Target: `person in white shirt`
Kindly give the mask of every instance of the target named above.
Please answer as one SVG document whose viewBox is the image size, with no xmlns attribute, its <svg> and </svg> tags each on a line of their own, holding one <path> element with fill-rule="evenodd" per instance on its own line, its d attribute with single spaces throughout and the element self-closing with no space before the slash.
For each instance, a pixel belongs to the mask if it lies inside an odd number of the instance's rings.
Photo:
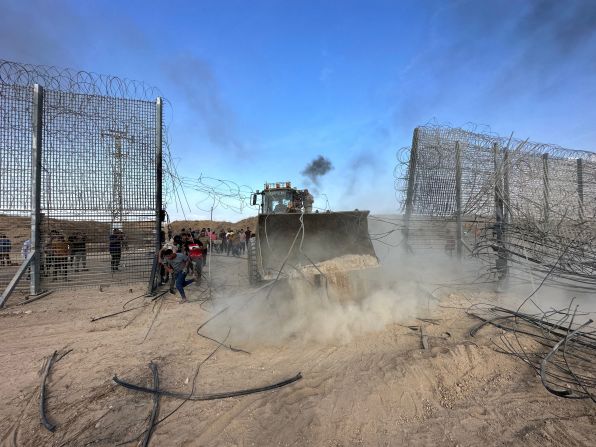
<svg viewBox="0 0 596 447">
<path fill-rule="evenodd" d="M 23 242 L 23 245 L 21 251 L 21 256 L 23 260 L 23 262 L 25 262 L 29 255 L 31 251 L 31 243 L 30 239 L 28 239 Z M 27 270 L 27 280 L 30 280 L 30 267 L 28 267 Z"/>
</svg>

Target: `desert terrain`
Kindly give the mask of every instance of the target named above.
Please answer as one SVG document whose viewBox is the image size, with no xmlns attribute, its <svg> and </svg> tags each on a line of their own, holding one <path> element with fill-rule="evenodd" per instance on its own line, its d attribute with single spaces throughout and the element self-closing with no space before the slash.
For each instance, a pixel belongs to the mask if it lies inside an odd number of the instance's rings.
<svg viewBox="0 0 596 447">
<path fill-rule="evenodd" d="M 588 400 L 559 399 L 546 391 L 532 370 L 516 358 L 495 352 L 493 340 L 501 330 L 488 326 L 472 338 L 467 331 L 478 322 L 464 313 L 473 302 L 502 302 L 507 297 L 482 290 L 459 292 L 444 288 L 423 292 L 405 289 L 404 295 L 357 303 L 342 303 L 329 309 L 337 324 L 325 328 L 320 316 L 307 313 L 319 304 L 307 303 L 304 317 L 288 331 L 248 326 L 236 331 L 234 320 L 243 325 L 251 311 L 241 304 L 260 292 L 248 287 L 245 259 L 213 255 L 202 282 L 186 287 L 191 302 L 179 305 L 177 296 L 166 293 L 154 300 L 143 296 L 146 284 L 58 292 L 27 305 L 11 304 L 0 312 L 0 399 L 0 438 L 3 446 L 90 446 L 139 445 L 153 409 L 152 395 L 129 390 L 113 383 L 113 376 L 138 385 L 152 387 L 151 361 L 157 366 L 160 389 L 189 394 L 205 394 L 265 386 L 302 374 L 302 379 L 277 389 L 244 396 L 201 402 L 187 401 L 161 396 L 157 421 L 183 405 L 155 428 L 149 444 L 157 446 L 366 446 L 426 445 L 459 446 L 547 445 L 592 446 L 596 432 L 596 407 Z M 45 360 L 56 350 L 59 355 L 46 380 L 46 415 L 57 428 L 53 434 L 40 424 L 40 386 Z M 205 324 L 200 331 L 222 343 L 197 335 L 197 329 L 217 313 L 222 301 L 237 306 L 238 319 L 230 318 L 222 325 Z M 90 320 L 126 309 L 133 310 L 95 321 Z M 284 299 L 275 294 L 253 300 Z M 279 316 L 273 310 L 267 318 L 275 321 Z M 426 350 L 421 340 L 420 326 L 426 338 Z"/>
</svg>

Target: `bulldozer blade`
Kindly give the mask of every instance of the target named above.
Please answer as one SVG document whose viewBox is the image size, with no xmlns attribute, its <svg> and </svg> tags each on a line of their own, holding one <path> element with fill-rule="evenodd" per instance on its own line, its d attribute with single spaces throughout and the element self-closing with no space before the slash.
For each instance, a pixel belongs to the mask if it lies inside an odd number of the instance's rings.
<svg viewBox="0 0 596 447">
<path fill-rule="evenodd" d="M 368 231 L 368 211 L 352 211 L 350 212 L 339 212 L 300 214 L 266 214 L 258 216 L 257 235 L 257 258 L 260 275 L 262 279 L 268 279 L 275 278 L 285 261 L 285 271 L 292 267 L 311 265 L 347 255 L 370 255 L 376 265 L 378 262 Z"/>
</svg>

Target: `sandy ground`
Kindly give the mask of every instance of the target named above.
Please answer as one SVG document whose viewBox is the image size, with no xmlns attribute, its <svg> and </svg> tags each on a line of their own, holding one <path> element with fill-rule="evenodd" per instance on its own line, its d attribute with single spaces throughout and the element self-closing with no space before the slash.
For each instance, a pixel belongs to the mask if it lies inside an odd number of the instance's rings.
<svg viewBox="0 0 596 447">
<path fill-rule="evenodd" d="M 473 340 L 466 333 L 475 322 L 460 310 L 476 300 L 487 301 L 486 294 L 473 295 L 444 294 L 430 309 L 423 304 L 411 315 L 376 332 L 356 334 L 349 342 L 338 340 L 304 343 L 299 335 L 282 343 L 256 344 L 246 339 L 247 354 L 221 348 L 201 366 L 196 383 L 196 393 L 217 392 L 266 385 L 302 372 L 303 379 L 284 388 L 247 396 L 207 402 L 188 402 L 155 429 L 151 446 L 271 446 L 443 445 L 447 446 L 540 445 L 591 446 L 596 434 L 596 408 L 592 403 L 556 398 L 548 393 L 530 369 L 512 357 L 495 353 L 490 340 L 499 330 L 485 327 Z M 131 308 L 146 303 L 146 307 L 91 323 L 89 319 L 121 310 L 127 301 L 144 293 L 144 286 L 64 291 L 25 306 L 11 307 L 0 311 L 0 438 L 3 446 L 113 446 L 135 437 L 145 429 L 152 407 L 151 396 L 126 390 L 112 383 L 113 375 L 147 386 L 151 384 L 150 360 L 158 365 L 161 388 L 189 393 L 194 370 L 218 345 L 196 335 L 197 327 L 211 315 L 206 284 L 188 286 L 191 303 L 179 305 L 170 293 L 153 303 L 142 297 L 126 305 Z M 213 291 L 231 296 L 248 288 L 243 259 L 214 257 L 211 268 Z M 45 359 L 55 350 L 71 351 L 54 365 L 48 380 L 47 415 L 58 427 L 53 434 L 44 429 L 39 422 L 40 373 Z M 406 326 L 422 325 L 429 338 L 430 349 L 422 349 L 419 333 Z M 168 414 L 181 402 L 162 397 L 160 416 Z M 432 323 L 422 322 L 415 317 L 437 319 Z"/>
</svg>

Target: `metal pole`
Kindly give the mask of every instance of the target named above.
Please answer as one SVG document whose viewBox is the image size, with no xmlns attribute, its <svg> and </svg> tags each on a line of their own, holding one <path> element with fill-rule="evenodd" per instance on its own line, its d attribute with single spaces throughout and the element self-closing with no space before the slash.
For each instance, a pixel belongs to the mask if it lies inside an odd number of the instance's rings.
<svg viewBox="0 0 596 447">
<path fill-rule="evenodd" d="M 580 157 L 577 161 L 577 187 L 579 206 L 579 218 L 583 223 L 584 217 L 584 197 L 583 174 L 583 161 Z"/>
<path fill-rule="evenodd" d="M 28 256 L 21 265 L 4 291 L 0 296 L 0 308 L 2 308 L 8 298 L 12 293 L 23 275 L 32 262 L 36 257 L 36 252 L 31 251 Z"/>
<path fill-rule="evenodd" d="M 504 280 L 507 274 L 507 258 L 503 236 L 503 220 L 504 215 L 503 198 L 503 171 L 499 156 L 500 150 L 498 144 L 493 144 L 494 163 L 495 189 L 494 193 L 495 197 L 495 217 L 496 221 L 495 225 L 497 254 L 496 267 L 498 278 L 497 290 L 500 290 L 500 281 Z"/>
<path fill-rule="evenodd" d="M 503 166 L 503 177 L 504 199 L 504 204 L 503 208 L 504 214 L 504 220 L 505 226 L 511 222 L 511 213 L 510 190 L 510 170 L 509 149 L 504 149 Z"/>
<path fill-rule="evenodd" d="M 546 227 L 549 221 L 549 216 L 550 188 L 549 183 L 548 160 L 548 153 L 542 154 L 543 168 L 543 183 L 544 205 L 544 221 Z"/>
<path fill-rule="evenodd" d="M 413 213 L 414 205 L 415 179 L 418 154 L 419 132 L 419 128 L 414 128 L 413 137 L 408 170 L 408 181 L 405 205 L 405 217 L 404 222 L 405 226 L 404 230 L 405 244 L 406 250 L 408 246 L 410 220 L 411 216 Z"/>
<path fill-rule="evenodd" d="M 163 141 L 163 99 L 159 96 L 156 101 L 156 148 L 155 152 L 156 160 L 155 167 L 156 171 L 155 198 L 155 255 L 148 288 L 148 293 L 153 293 L 156 287 L 156 280 L 158 265 L 157 253 L 161 250 L 162 243 L 161 238 L 161 219 L 163 203 L 162 200 L 162 186 L 163 174 L 162 157 L 163 151 L 162 147 Z"/>
<path fill-rule="evenodd" d="M 503 192 L 504 196 L 501 200 L 501 204 L 503 212 L 503 219 L 501 235 L 501 243 L 502 251 L 499 257 L 500 264 L 502 268 L 501 272 L 503 280 L 508 274 L 508 261 L 509 255 L 506 249 L 508 241 L 508 231 L 511 221 L 510 182 L 510 170 L 509 149 L 505 148 L 503 156 L 503 164 L 502 168 L 503 182 Z"/>
<path fill-rule="evenodd" d="M 458 257 L 461 261 L 462 255 L 463 236 L 462 219 L 462 166 L 460 141 L 456 141 L 455 148 L 455 183 L 456 205 L 456 239 L 457 243 L 456 248 Z"/>
<path fill-rule="evenodd" d="M 497 144 L 493 144 L 494 164 L 495 186 L 494 192 L 495 202 L 495 215 L 497 227 L 497 240 L 500 244 L 502 235 L 503 209 L 502 180 L 502 167 L 499 158 L 499 148 Z"/>
<path fill-rule="evenodd" d="M 41 212 L 41 182 L 42 160 L 42 141 L 43 119 L 43 105 L 44 91 L 42 86 L 35 84 L 33 88 L 32 115 L 32 147 L 31 170 L 31 251 L 35 253 L 34 257 L 31 261 L 31 271 L 30 294 L 37 295 L 41 292 L 41 288 L 40 284 L 41 278 L 40 272 L 41 268 L 41 242 L 40 238 Z"/>
</svg>

